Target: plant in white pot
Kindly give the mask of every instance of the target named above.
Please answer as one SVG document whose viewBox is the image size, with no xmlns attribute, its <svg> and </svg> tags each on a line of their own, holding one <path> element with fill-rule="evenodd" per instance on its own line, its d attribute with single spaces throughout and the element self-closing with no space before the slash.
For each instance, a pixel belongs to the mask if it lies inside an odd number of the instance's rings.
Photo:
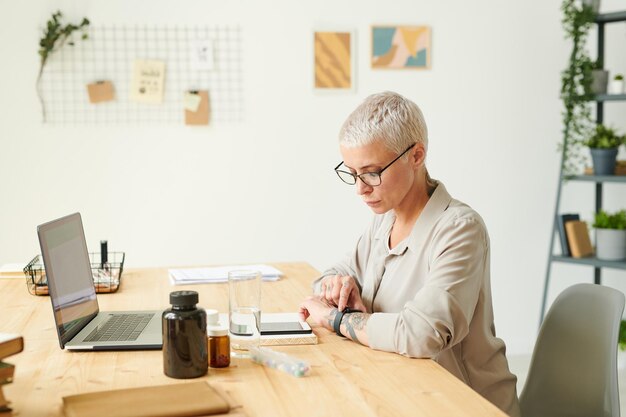
<svg viewBox="0 0 626 417">
<path fill-rule="evenodd" d="M 582 144 L 590 148 L 593 165 L 593 171 L 595 175 L 614 175 L 617 155 L 619 146 L 625 142 L 626 136 L 618 135 L 615 130 L 601 124 L 597 124 L 593 133 L 588 139 L 584 140 Z"/>
<path fill-rule="evenodd" d="M 609 90 L 611 94 L 623 94 L 624 92 L 624 78 L 622 74 L 616 74 L 610 84 L 610 86 Z"/>
<path fill-rule="evenodd" d="M 608 213 L 602 210 L 596 214 L 593 226 L 596 230 L 596 257 L 603 260 L 620 261 L 626 259 L 626 210 L 621 210 L 613 214 Z"/>
</svg>

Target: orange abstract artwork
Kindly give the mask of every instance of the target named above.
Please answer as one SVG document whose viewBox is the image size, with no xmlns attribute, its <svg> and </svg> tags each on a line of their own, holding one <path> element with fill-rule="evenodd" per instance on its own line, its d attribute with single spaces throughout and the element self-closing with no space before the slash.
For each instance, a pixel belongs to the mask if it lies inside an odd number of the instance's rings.
<svg viewBox="0 0 626 417">
<path fill-rule="evenodd" d="M 349 32 L 315 32 L 314 39 L 315 88 L 322 89 L 351 89 L 353 81 L 352 72 L 352 63 L 351 38 L 352 34 Z"/>
</svg>

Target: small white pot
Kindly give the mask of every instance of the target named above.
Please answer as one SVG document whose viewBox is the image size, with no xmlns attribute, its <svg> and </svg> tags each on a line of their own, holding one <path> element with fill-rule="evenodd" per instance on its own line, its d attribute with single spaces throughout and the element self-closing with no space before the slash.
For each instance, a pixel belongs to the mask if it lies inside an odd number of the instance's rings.
<svg viewBox="0 0 626 417">
<path fill-rule="evenodd" d="M 596 257 L 601 260 L 620 261 L 626 259 L 626 230 L 604 229 L 596 228 Z"/>
<path fill-rule="evenodd" d="M 609 89 L 609 93 L 612 94 L 623 94 L 624 92 L 624 80 L 612 80 L 610 83 Z"/>
</svg>

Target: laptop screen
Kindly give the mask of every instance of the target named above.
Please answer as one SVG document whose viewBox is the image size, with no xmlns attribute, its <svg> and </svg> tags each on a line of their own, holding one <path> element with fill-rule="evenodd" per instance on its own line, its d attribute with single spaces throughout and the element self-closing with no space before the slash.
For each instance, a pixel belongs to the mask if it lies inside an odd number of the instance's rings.
<svg viewBox="0 0 626 417">
<path fill-rule="evenodd" d="M 79 212 L 57 220 L 38 226 L 38 233 L 53 310 L 61 347 L 79 332 L 98 312 L 98 307 L 90 262 L 84 235 L 82 222 Z"/>
</svg>

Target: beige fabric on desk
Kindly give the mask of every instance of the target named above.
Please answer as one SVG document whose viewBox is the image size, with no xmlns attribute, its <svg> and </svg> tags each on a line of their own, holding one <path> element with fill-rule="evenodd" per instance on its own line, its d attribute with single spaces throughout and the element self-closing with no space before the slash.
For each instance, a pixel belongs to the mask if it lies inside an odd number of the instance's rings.
<svg viewBox="0 0 626 417">
<path fill-rule="evenodd" d="M 467 205 L 451 198 L 443 184 L 439 183 L 417 221 L 410 235 L 393 249 L 389 249 L 389 237 L 395 218 L 392 212 L 376 215 L 371 225 L 360 238 L 354 251 L 341 262 L 324 272 L 323 276 L 337 274 L 354 276 L 362 287 L 362 298 L 369 312 L 373 312 L 367 324 L 367 334 L 372 348 L 419 358 L 432 358 L 487 399 L 511 416 L 519 416 L 520 412 L 516 391 L 516 378 L 508 369 L 504 342 L 495 336 L 490 281 L 490 259 L 489 238 L 482 218 Z M 319 291 L 320 278 L 314 284 L 315 293 Z"/>
</svg>

